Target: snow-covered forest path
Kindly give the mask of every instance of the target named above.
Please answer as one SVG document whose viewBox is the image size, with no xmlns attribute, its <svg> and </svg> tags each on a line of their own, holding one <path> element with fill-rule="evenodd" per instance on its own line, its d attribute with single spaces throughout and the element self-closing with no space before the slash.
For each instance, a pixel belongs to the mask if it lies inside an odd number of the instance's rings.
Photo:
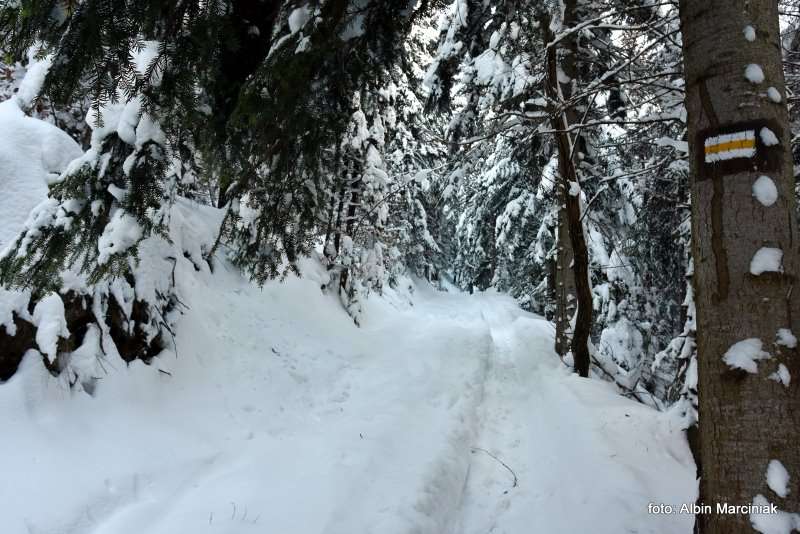
<svg viewBox="0 0 800 534">
<path fill-rule="evenodd" d="M 412 305 L 400 296 L 369 301 L 364 326 L 357 329 L 333 299 L 319 293 L 323 273 L 309 264 L 304 277 L 255 289 L 230 268 L 181 280 L 189 309 L 179 324 L 175 353 L 159 357 L 151 366 L 108 361 L 109 374 L 98 381 L 94 396 L 71 394 L 30 357 L 12 380 L 0 386 L 0 472 L 0 507 L 8 534 L 120 534 L 243 533 L 298 534 L 669 533 L 691 532 L 692 516 L 647 516 L 647 502 L 682 503 L 694 500 L 694 467 L 682 434 L 673 428 L 669 417 L 620 397 L 607 383 L 572 376 L 552 352 L 552 324 L 520 310 L 507 296 L 438 293 L 418 287 Z"/>
</svg>

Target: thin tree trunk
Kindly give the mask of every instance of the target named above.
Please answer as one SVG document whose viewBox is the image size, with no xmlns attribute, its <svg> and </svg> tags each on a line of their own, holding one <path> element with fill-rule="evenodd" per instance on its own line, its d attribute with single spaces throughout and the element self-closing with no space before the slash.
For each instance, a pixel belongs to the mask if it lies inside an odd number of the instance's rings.
<svg viewBox="0 0 800 534">
<path fill-rule="evenodd" d="M 555 319 L 556 329 L 555 350 L 562 357 L 569 353 L 572 336 L 572 328 L 571 321 L 574 316 L 576 299 L 575 278 L 572 268 L 573 260 L 573 255 L 566 210 L 566 192 L 559 184 L 559 199 L 558 222 L 556 229 L 556 252 L 554 285 L 556 304 L 556 314 Z"/>
<path fill-rule="evenodd" d="M 574 327 L 569 345 L 573 358 L 575 371 L 581 376 L 588 376 L 590 365 L 588 344 L 592 321 L 592 299 L 588 269 L 588 254 L 581 217 L 580 196 L 571 194 L 572 183 L 579 184 L 574 158 L 577 152 L 573 145 L 579 141 L 567 131 L 570 126 L 578 122 L 576 110 L 571 107 L 562 111 L 558 109 L 553 115 L 551 121 L 557 141 L 560 182 L 558 186 L 561 204 L 559 208 L 559 234 L 556 278 L 557 282 L 557 330 L 556 349 L 562 351 L 566 348 L 566 335 L 571 327 L 571 292 L 573 283 L 577 309 Z M 565 84 L 559 81 L 559 69 L 558 46 L 551 46 L 547 52 L 547 94 L 553 105 L 562 106 L 572 92 L 572 85 L 578 76 L 576 59 L 577 51 L 576 37 L 572 36 L 563 40 L 561 46 L 564 52 L 560 67 L 567 79 Z M 564 2 L 564 27 L 574 26 L 577 6 L 575 0 Z M 554 41 L 548 16 L 544 16 L 542 25 L 546 33 L 546 40 L 549 44 Z"/>
<path fill-rule="evenodd" d="M 329 212 L 329 216 L 324 241 L 324 245 L 323 254 L 328 264 L 328 269 L 331 269 L 336 256 L 338 254 L 339 242 L 336 238 L 339 234 L 339 228 L 341 220 L 341 214 L 345 188 L 343 185 L 338 196 L 336 190 L 332 191 Z M 335 153 L 335 158 L 334 171 L 335 175 L 339 175 L 341 171 L 340 167 L 341 163 L 340 147 L 337 145 Z"/>
<path fill-rule="evenodd" d="M 333 257 L 328 259 L 332 259 L 338 256 L 340 251 L 342 231 L 342 217 L 344 209 L 344 205 L 347 192 L 347 180 L 344 180 L 339 195 L 338 205 L 336 209 L 336 219 L 333 234 L 334 249 L 335 253 Z M 333 268 L 333 263 L 330 263 L 329 268 Z"/>
<path fill-rule="evenodd" d="M 354 231 L 355 227 L 356 211 L 360 201 L 361 192 L 364 182 L 360 179 L 351 185 L 349 193 L 350 199 L 347 206 L 347 210 L 345 220 L 345 232 L 351 239 L 355 240 Z M 340 293 L 348 296 L 349 290 L 348 284 L 349 278 L 349 266 L 342 269 L 340 276 Z M 351 177 L 348 174 L 348 179 Z"/>
<path fill-rule="evenodd" d="M 794 190 L 789 131 L 779 40 L 777 4 L 776 0 L 680 0 L 692 182 L 692 222 L 699 381 L 699 438 L 702 463 L 700 497 L 704 504 L 750 505 L 759 494 L 786 511 L 800 512 L 800 422 L 799 395 L 800 359 L 794 350 L 775 344 L 777 330 L 792 327 L 798 312 L 798 290 L 792 289 L 798 274 Z M 734 343 L 753 338 L 760 340 L 771 359 L 757 361 L 757 374 L 733 369 L 722 359 Z M 757 155 L 716 161 L 710 146 L 720 143 L 715 134 L 754 131 Z M 699 514 L 698 529 L 705 534 L 733 534 L 753 531 L 748 514 Z M 783 499 L 769 489 L 765 478 L 769 461 L 779 460 L 791 476 L 791 492 Z M 763 246 L 782 251 L 782 272 L 755 274 L 750 262 Z M 769 206 L 754 197 L 753 184 L 764 175 L 777 187 L 778 199 Z M 788 387 L 769 377 L 784 364 L 793 378 Z M 777 136 L 777 146 L 761 143 L 761 131 L 765 126 Z M 747 65 L 757 65 L 763 73 L 763 82 L 754 66 L 746 77 Z"/>
</svg>

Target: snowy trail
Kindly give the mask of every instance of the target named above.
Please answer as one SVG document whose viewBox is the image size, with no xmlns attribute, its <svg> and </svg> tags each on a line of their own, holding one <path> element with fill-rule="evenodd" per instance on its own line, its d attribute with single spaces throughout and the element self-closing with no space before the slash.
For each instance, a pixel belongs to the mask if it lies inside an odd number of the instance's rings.
<svg viewBox="0 0 800 534">
<path fill-rule="evenodd" d="M 482 533 L 551 532 L 636 533 L 692 532 L 692 516 L 654 516 L 646 514 L 648 502 L 689 503 L 694 491 L 693 464 L 681 439 L 669 429 L 669 419 L 620 397 L 605 383 L 580 378 L 570 373 L 552 353 L 552 325 L 515 309 L 512 302 L 498 300 L 486 307 L 486 316 L 497 352 L 486 385 L 486 398 L 480 412 L 483 425 L 479 440 L 482 451 L 475 452 L 465 495 L 460 533 Z M 499 461 L 506 463 L 519 480 L 514 488 L 513 477 Z"/>
<path fill-rule="evenodd" d="M 552 324 L 518 309 L 512 300 L 498 295 L 442 294 L 418 287 L 412 307 L 399 295 L 370 300 L 366 325 L 357 329 L 332 298 L 318 292 L 323 274 L 309 264 L 305 278 L 255 289 L 231 269 L 220 269 L 215 277 L 202 273 L 181 281 L 191 309 L 178 325 L 177 354 L 160 356 L 152 365 L 107 362 L 112 371 L 99 383 L 95 396 L 71 395 L 33 359 L 26 359 L 20 373 L 0 388 L 0 424 L 5 432 L 0 444 L 0 511 L 8 534 L 154 534 L 267 532 L 281 534 L 439 534 L 592 532 L 689 533 L 691 516 L 647 516 L 647 502 L 691 502 L 695 496 L 694 467 L 682 434 L 670 429 L 670 418 L 620 397 L 606 383 L 572 377 L 552 352 Z M 519 477 L 515 488 L 512 475 L 502 461 Z"/>
</svg>

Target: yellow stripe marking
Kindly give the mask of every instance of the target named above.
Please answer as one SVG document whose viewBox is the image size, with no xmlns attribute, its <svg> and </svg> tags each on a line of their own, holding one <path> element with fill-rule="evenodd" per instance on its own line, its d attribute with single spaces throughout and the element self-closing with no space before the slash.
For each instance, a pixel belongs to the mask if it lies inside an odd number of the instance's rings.
<svg viewBox="0 0 800 534">
<path fill-rule="evenodd" d="M 708 146 L 705 147 L 705 154 L 714 154 L 731 150 L 744 149 L 751 149 L 755 148 L 755 139 L 741 139 L 739 140 L 735 140 Z"/>
</svg>

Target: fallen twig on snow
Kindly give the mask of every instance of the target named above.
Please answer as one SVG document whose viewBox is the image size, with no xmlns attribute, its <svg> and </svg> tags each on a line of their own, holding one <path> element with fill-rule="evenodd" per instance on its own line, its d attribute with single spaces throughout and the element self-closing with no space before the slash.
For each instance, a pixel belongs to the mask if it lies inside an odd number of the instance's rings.
<svg viewBox="0 0 800 534">
<path fill-rule="evenodd" d="M 513 477 L 513 483 L 512 488 L 517 487 L 518 483 L 518 478 L 516 474 L 505 462 L 495 455 L 489 451 L 485 449 L 478 447 L 472 447 L 472 452 L 481 451 L 485 453 L 497 461 L 511 473 Z"/>
</svg>

